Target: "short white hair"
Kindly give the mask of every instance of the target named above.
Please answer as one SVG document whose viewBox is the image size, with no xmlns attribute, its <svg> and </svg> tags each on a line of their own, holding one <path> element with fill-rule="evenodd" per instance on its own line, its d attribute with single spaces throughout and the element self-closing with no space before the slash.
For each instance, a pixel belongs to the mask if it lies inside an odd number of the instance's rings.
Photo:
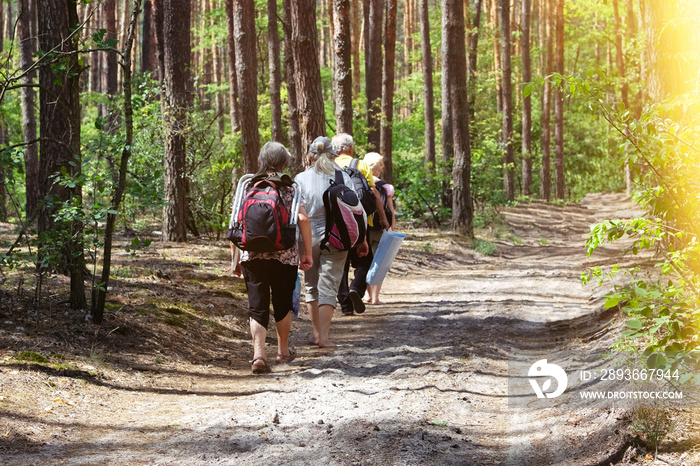
<svg viewBox="0 0 700 466">
<path fill-rule="evenodd" d="M 354 142 L 353 138 L 350 134 L 344 133 L 340 133 L 335 135 L 332 139 L 332 144 L 335 151 L 339 153 L 343 152 L 347 152 L 354 148 Z"/>
</svg>

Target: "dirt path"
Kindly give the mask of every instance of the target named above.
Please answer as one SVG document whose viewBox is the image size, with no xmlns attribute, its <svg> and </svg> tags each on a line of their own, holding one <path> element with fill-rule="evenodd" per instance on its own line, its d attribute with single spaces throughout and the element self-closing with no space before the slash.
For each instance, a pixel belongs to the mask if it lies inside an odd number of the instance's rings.
<svg viewBox="0 0 700 466">
<path fill-rule="evenodd" d="M 583 235 L 594 220 L 621 215 L 632 208 L 618 195 L 592 195 L 580 206 L 559 207 L 535 203 L 506 211 L 511 237 L 498 243 L 500 256 L 490 258 L 465 249 L 449 238 L 410 235 L 405 249 L 383 287 L 384 306 L 369 306 L 365 315 L 350 317 L 335 316 L 331 333 L 340 346 L 337 350 L 317 350 L 303 344 L 310 329 L 307 317 L 295 322 L 292 336 L 301 356 L 289 365 L 275 367 L 271 375 L 254 377 L 245 363 L 229 368 L 217 363 L 123 368 L 112 365 L 105 379 L 94 381 L 38 372 L 31 381 L 49 406 L 37 405 L 22 416 L 1 401 L 13 395 L 0 392 L 0 428 L 11 419 L 26 426 L 21 439 L 0 431 L 0 464 L 230 464 L 435 464 L 576 465 L 607 464 L 627 442 L 624 411 L 590 408 L 577 410 L 567 406 L 536 410 L 509 408 L 507 396 L 508 359 L 514 355 L 533 362 L 543 354 L 566 359 L 610 343 L 610 314 L 602 311 L 599 289 L 581 287 L 579 276 L 586 264 Z M 235 346 L 220 349 L 222 354 L 237 353 L 239 362 L 250 355 L 250 342 L 242 341 Z M 416 253 L 425 242 L 444 254 Z M 0 377 L 21 374 L 21 369 L 4 368 Z M 267 353 L 274 356 L 274 344 Z"/>
</svg>

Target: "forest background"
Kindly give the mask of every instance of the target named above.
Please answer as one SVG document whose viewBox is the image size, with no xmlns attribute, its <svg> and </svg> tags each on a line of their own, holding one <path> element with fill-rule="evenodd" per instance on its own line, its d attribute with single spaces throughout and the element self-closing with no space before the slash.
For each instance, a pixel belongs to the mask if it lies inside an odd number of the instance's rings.
<svg viewBox="0 0 700 466">
<path fill-rule="evenodd" d="M 307 144 L 320 134 L 353 133 L 360 157 L 372 149 L 383 154 L 387 166 L 383 177 L 397 187 L 396 199 L 401 221 L 450 229 L 467 237 L 496 218 L 499 205 L 538 198 L 554 202 L 576 201 L 591 192 L 626 190 L 647 208 L 649 215 L 634 222 L 600 224 L 589 240 L 590 253 L 602 242 L 630 234 L 636 243 L 630 250 L 653 249 L 667 281 L 641 280 L 610 299 L 610 306 L 627 303 L 629 333 L 654 348 L 693 349 L 697 339 L 697 184 L 698 3 L 685 0 L 366 0 L 202 1 L 176 0 L 77 2 L 73 0 L 18 0 L 2 2 L 2 68 L 0 76 L 0 138 L 2 162 L 0 177 L 0 220 L 16 226 L 16 240 L 3 243 L 0 272 L 8 287 L 24 276 L 9 278 L 10 269 L 35 276 L 35 295 L 39 297 L 44 276 L 58 271 L 71 275 L 70 306 L 89 310 L 96 324 L 102 321 L 109 280 L 113 230 L 118 226 L 136 234 L 129 250 L 148 245 L 137 236 L 158 220 L 164 241 L 186 241 L 189 235 L 220 238 L 227 225 L 233 187 L 239 175 L 255 171 L 260 143 L 273 139 L 287 144 L 294 158 L 293 172 L 303 169 Z M 605 278 L 608 272 L 593 268 L 591 277 Z"/>
</svg>

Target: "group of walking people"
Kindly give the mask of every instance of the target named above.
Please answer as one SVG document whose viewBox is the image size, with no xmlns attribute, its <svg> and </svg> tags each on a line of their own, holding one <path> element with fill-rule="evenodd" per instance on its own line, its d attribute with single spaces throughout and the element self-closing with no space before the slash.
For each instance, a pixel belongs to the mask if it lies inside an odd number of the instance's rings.
<svg viewBox="0 0 700 466">
<path fill-rule="evenodd" d="M 332 141 L 322 135 L 313 141 L 308 151 L 305 164 L 308 168 L 294 177 L 300 198 L 297 220 L 299 239 L 291 248 L 268 252 L 243 251 L 241 255 L 241 268 L 248 292 L 250 325 L 254 351 L 251 369 L 256 374 L 271 372 L 265 348 L 271 301 L 278 341 L 276 364 L 289 363 L 295 358 L 296 352 L 289 344 L 293 304 L 293 296 L 299 270 L 304 271 L 305 301 L 313 325 L 313 335 L 309 337 L 309 343 L 324 349 L 335 346 L 329 339 L 331 323 L 336 306 L 340 301 L 343 316 L 365 312 L 364 294 L 369 293 L 368 303 L 379 304 L 380 285 L 367 286 L 366 277 L 383 230 L 393 229 L 396 221 L 393 201 L 394 187 L 378 179 L 383 169 L 383 157 L 375 152 L 370 152 L 361 160 L 354 162 L 354 142 L 351 135 L 342 133 L 334 136 Z M 366 235 L 358 245 L 350 250 L 340 250 L 330 244 L 323 244 L 327 226 L 323 194 L 341 172 L 343 184 L 357 192 L 347 166 L 352 166 L 364 175 L 376 202 L 376 213 L 367 216 L 368 226 Z M 260 168 L 256 177 L 268 176 L 282 181 L 279 190 L 285 207 L 290 215 L 294 189 L 290 178 L 282 172 L 291 165 L 291 155 L 281 143 L 268 142 L 261 149 L 258 160 Z M 355 268 L 354 277 L 349 283 L 350 264 Z"/>
</svg>

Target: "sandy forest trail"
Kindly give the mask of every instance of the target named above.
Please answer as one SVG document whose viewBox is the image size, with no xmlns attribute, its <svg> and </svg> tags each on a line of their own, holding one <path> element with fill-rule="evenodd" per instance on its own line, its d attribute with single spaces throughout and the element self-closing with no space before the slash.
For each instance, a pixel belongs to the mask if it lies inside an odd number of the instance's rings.
<svg viewBox="0 0 700 466">
<path fill-rule="evenodd" d="M 299 358 L 288 365 L 274 367 L 271 375 L 253 376 L 245 363 L 228 366 L 199 364 L 164 367 L 157 371 L 113 371 L 103 384 L 69 383 L 65 377 L 52 377 L 54 400 L 47 412 L 28 412 L 24 421 L 49 437 L 26 448 L 5 447 L 0 453 L 2 464 L 185 464 L 189 465 L 296 464 L 433 464 L 576 465 L 607 464 L 627 443 L 625 412 L 606 409 L 575 410 L 568 408 L 529 410 L 508 408 L 507 391 L 508 354 L 517 353 L 524 359 L 573 355 L 610 343 L 610 314 L 602 310 L 601 290 L 580 285 L 580 272 L 587 266 L 583 237 L 592 222 L 625 215 L 633 207 L 618 195 L 589 195 L 580 206 L 558 207 L 535 202 L 505 211 L 512 239 L 499 242 L 499 256 L 481 256 L 444 237 L 444 254 L 421 254 L 417 248 L 402 251 L 382 290 L 383 306 L 369 306 L 364 315 L 334 318 L 330 336 L 341 346 L 334 350 L 318 350 L 304 344 L 311 327 L 306 316 L 294 323 L 292 341 L 299 350 Z M 434 247 L 439 247 L 438 238 L 412 236 L 407 241 Z M 249 342 L 226 350 L 249 358 Z M 267 355 L 273 356 L 276 348 L 272 339 Z M 599 262 L 615 252 L 604 250 Z"/>
</svg>

